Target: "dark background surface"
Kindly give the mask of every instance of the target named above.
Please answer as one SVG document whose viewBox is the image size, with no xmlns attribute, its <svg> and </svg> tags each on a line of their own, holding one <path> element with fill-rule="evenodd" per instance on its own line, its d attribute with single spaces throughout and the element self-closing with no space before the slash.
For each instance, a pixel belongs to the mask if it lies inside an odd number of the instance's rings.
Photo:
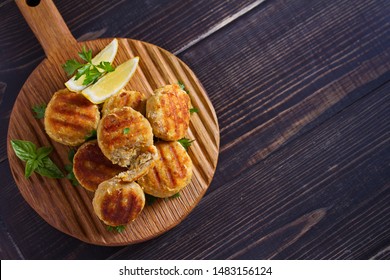
<svg viewBox="0 0 390 280">
<path fill-rule="evenodd" d="M 351 1 L 274 0 L 258 1 L 178 1 L 174 0 L 124 1 L 55 1 L 56 5 L 74 36 L 79 41 L 108 37 L 128 37 L 153 43 L 173 53 L 190 66 L 205 87 L 217 113 L 221 135 L 219 162 L 213 181 L 205 196 L 191 214 L 175 228 L 152 240 L 139 244 L 122 247 L 101 247 L 83 243 L 52 228 L 34 212 L 21 196 L 10 172 L 6 149 L 6 136 L 13 103 L 24 82 L 32 71 L 46 56 L 13 1 L 3 1 L 0 6 L 0 259 L 299 259 L 390 259 L 390 148 L 389 144 L 390 106 L 390 1 Z"/>
</svg>

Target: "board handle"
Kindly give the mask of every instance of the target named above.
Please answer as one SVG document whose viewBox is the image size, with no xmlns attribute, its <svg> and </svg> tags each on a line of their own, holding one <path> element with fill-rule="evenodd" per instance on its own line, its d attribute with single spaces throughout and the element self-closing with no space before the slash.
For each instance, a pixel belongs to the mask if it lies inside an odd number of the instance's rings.
<svg viewBox="0 0 390 280">
<path fill-rule="evenodd" d="M 52 0 L 32 1 L 40 3 L 35 6 L 29 6 L 27 2 L 32 2 L 25 0 L 16 0 L 16 3 L 22 14 L 25 19 L 40 43 L 47 57 L 53 56 L 68 44 L 75 45 L 76 41 L 67 26 Z"/>
</svg>

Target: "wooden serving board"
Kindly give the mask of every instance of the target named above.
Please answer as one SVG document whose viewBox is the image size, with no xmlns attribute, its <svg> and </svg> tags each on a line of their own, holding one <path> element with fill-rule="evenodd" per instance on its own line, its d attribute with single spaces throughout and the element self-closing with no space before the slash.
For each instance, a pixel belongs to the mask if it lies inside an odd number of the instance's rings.
<svg viewBox="0 0 390 280">
<path fill-rule="evenodd" d="M 66 173 L 63 166 L 69 164 L 68 155 L 70 148 L 54 141 L 45 133 L 43 121 L 34 118 L 31 108 L 35 105 L 48 103 L 54 92 L 65 87 L 64 82 L 68 79 L 61 66 L 67 59 L 75 58 L 84 44 L 96 54 L 113 39 L 101 39 L 79 43 L 74 39 L 55 6 L 51 0 L 44 0 L 36 7 L 28 7 L 24 0 L 17 0 L 17 5 L 43 47 L 47 57 L 32 73 L 25 83 L 16 100 L 10 119 L 8 134 L 8 154 L 11 170 L 20 192 L 32 208 L 46 221 L 54 227 L 63 232 L 88 243 L 111 246 L 138 243 L 155 237 L 171 229 L 183 220 L 199 202 L 210 184 L 216 168 L 219 150 L 219 129 L 214 109 L 202 85 L 188 66 L 171 53 L 152 44 L 130 39 L 120 38 L 118 52 L 113 64 L 117 65 L 135 56 L 141 57 L 138 69 L 126 88 L 139 91 L 150 96 L 154 89 L 167 84 L 175 83 L 179 80 L 183 82 L 190 93 L 193 106 L 199 108 L 199 113 L 192 115 L 187 138 L 196 139 L 188 151 L 194 166 L 191 183 L 182 191 L 180 198 L 160 199 L 151 205 L 146 205 L 140 216 L 121 233 L 108 232 L 106 227 L 95 215 L 92 206 L 93 193 L 82 188 L 72 186 L 68 179 L 51 179 L 34 173 L 28 180 L 24 176 L 25 163 L 17 158 L 10 144 L 10 140 L 17 139 L 32 141 L 38 146 L 52 146 L 54 150 L 49 157 Z"/>
</svg>

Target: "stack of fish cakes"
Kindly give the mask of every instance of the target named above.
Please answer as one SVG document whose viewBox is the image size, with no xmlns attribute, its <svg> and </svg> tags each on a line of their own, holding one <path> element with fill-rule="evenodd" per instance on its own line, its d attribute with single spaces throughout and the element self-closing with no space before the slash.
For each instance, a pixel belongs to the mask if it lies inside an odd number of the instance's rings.
<svg viewBox="0 0 390 280">
<path fill-rule="evenodd" d="M 169 197 L 178 192 L 190 182 L 192 174 L 192 162 L 186 151 L 177 141 L 185 136 L 189 126 L 190 116 L 190 99 L 187 93 L 175 84 L 161 87 L 147 100 L 142 93 L 134 91 L 122 91 L 106 100 L 101 111 L 101 120 L 98 107 L 87 100 L 82 95 L 64 90 L 55 93 L 48 105 L 45 115 L 45 128 L 49 136 L 54 140 L 66 145 L 75 146 L 81 145 L 74 156 L 73 171 L 81 186 L 90 191 L 95 192 L 92 204 L 96 215 L 106 224 L 112 226 L 124 225 L 134 220 L 141 212 L 145 204 L 145 193 L 158 197 Z M 97 130 L 97 140 L 83 143 L 92 130 Z"/>
</svg>

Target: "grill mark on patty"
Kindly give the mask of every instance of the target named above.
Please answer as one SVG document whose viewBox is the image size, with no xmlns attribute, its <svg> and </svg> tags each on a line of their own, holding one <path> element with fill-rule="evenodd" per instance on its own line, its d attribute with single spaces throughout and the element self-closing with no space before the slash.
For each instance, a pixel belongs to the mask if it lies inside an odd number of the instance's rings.
<svg viewBox="0 0 390 280">
<path fill-rule="evenodd" d="M 185 158 L 183 158 L 183 162 L 180 161 L 177 149 L 172 145 L 168 145 L 168 147 L 171 153 L 175 159 L 176 163 L 175 169 L 178 171 L 179 171 L 178 177 L 181 178 L 182 178 L 186 175 L 185 174 L 184 166 L 186 162 L 185 163 Z"/>
<path fill-rule="evenodd" d="M 88 129 L 89 132 L 90 130 L 90 126 L 92 125 L 84 125 L 76 123 L 69 122 L 67 119 L 66 121 L 53 117 L 51 117 L 48 119 L 51 124 L 51 125 L 54 129 L 56 126 L 58 130 L 58 127 L 65 128 L 71 128 L 78 131 L 85 131 Z"/>
<path fill-rule="evenodd" d="M 70 109 L 66 104 L 57 104 L 51 108 L 52 112 L 56 114 L 55 115 L 63 117 L 70 117 L 79 120 L 87 121 L 95 123 L 96 119 L 96 112 L 94 108 L 88 108 L 88 112 L 87 110 L 83 110 L 83 112 L 80 111 L 80 108 L 75 108 L 73 111 L 71 107 Z"/>
<path fill-rule="evenodd" d="M 132 191 L 128 191 L 125 195 L 123 189 L 119 189 L 114 191 L 110 194 L 106 194 L 102 202 L 101 209 L 104 220 L 117 225 L 126 224 L 134 219 L 141 210 L 142 208 L 139 197 Z M 127 199 L 127 202 L 125 203 L 124 199 Z"/>
<path fill-rule="evenodd" d="M 177 166 L 171 162 L 169 162 L 166 156 L 166 152 L 165 145 L 158 145 L 158 147 L 157 148 L 161 156 L 161 159 L 162 163 L 160 167 L 160 172 L 165 174 L 167 175 L 162 177 L 164 178 L 168 178 L 166 179 L 170 181 L 166 182 L 173 185 L 177 184 L 176 183 L 176 179 L 173 173 L 174 173 L 174 170 L 171 169 L 173 169 Z"/>
<path fill-rule="evenodd" d="M 56 102 L 68 104 L 72 104 L 78 107 L 82 107 L 80 108 L 94 106 L 90 101 L 80 94 L 76 93 L 69 92 L 69 93 L 60 94 L 56 96 Z"/>
<path fill-rule="evenodd" d="M 99 184 L 106 180 L 107 180 L 124 171 L 127 169 L 118 165 L 114 165 L 110 160 L 105 157 L 98 146 L 97 141 L 86 144 L 84 144 L 77 152 L 74 159 L 74 171 L 77 178 L 81 185 L 82 185 L 88 189 L 96 190 Z"/>
</svg>

